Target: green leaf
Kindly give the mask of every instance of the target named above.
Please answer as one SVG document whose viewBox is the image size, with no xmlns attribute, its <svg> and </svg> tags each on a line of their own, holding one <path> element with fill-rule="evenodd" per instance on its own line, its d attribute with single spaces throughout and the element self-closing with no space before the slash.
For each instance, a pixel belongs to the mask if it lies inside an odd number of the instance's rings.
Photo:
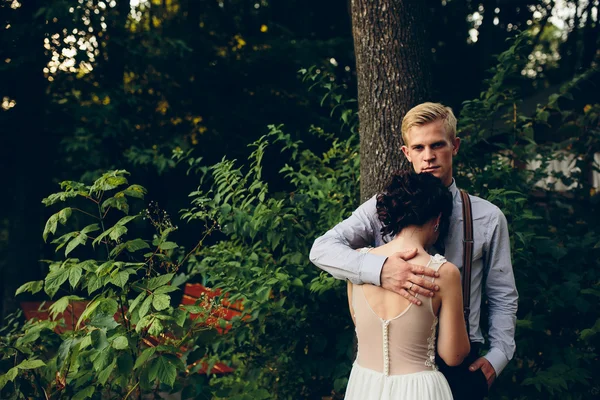
<svg viewBox="0 0 600 400">
<path fill-rule="evenodd" d="M 153 322 L 155 318 L 155 316 L 151 315 L 146 315 L 138 321 L 135 328 L 137 333 L 138 333 L 142 332 L 145 328 Z"/>
<path fill-rule="evenodd" d="M 101 350 L 91 354 L 90 359 L 93 363 L 93 367 L 94 371 L 98 372 L 105 368 L 109 362 L 109 360 L 112 356 L 112 349 L 108 346 Z"/>
<path fill-rule="evenodd" d="M 55 319 L 57 315 L 63 313 L 69 305 L 70 297 L 72 296 L 64 296 L 58 300 L 53 304 L 49 307 L 49 314 L 52 319 Z"/>
<path fill-rule="evenodd" d="M 88 335 L 84 336 L 79 344 L 79 349 L 82 350 L 92 345 L 91 337 L 88 333 Z"/>
<path fill-rule="evenodd" d="M 127 338 L 124 336 L 119 336 L 114 339 L 112 343 L 111 342 L 112 347 L 118 350 L 122 350 L 128 348 L 129 344 Z"/>
<path fill-rule="evenodd" d="M 139 214 L 134 216 L 127 216 L 122 218 L 112 227 L 107 229 L 94 240 L 92 244 L 94 246 L 99 243 L 107 236 L 116 241 L 117 239 L 127 232 L 127 228 L 124 225 L 133 220 L 139 217 Z"/>
<path fill-rule="evenodd" d="M 94 274 L 91 274 L 87 276 L 87 280 L 86 287 L 87 285 L 88 294 L 90 295 L 95 291 L 102 287 L 102 278 Z"/>
<path fill-rule="evenodd" d="M 54 296 L 60 287 L 69 277 L 69 270 L 58 265 L 49 272 L 45 279 L 45 283 L 44 290 L 50 297 Z"/>
<path fill-rule="evenodd" d="M 91 314 L 95 311 L 100 304 L 102 300 L 95 299 L 87 305 L 85 310 L 82 313 L 79 319 L 78 318 L 77 326 L 80 326 L 82 322 L 83 322 L 89 318 Z"/>
<path fill-rule="evenodd" d="M 34 294 L 38 292 L 43 289 L 43 286 L 44 282 L 40 280 L 41 281 L 34 281 L 28 282 L 22 285 L 16 290 L 15 295 L 15 296 L 25 292 L 29 292 L 33 294 Z"/>
<path fill-rule="evenodd" d="M 171 281 L 174 275 L 175 274 L 171 273 L 169 274 L 161 275 L 150 279 L 147 284 L 147 288 L 152 291 L 159 287 L 164 285 Z"/>
<path fill-rule="evenodd" d="M 121 193 L 120 197 L 118 192 L 114 197 L 109 198 L 102 203 L 101 208 L 102 212 L 104 212 L 110 207 L 121 211 L 126 214 L 130 213 L 129 212 L 129 205 L 126 198 Z"/>
<path fill-rule="evenodd" d="M 65 225 L 68 219 L 72 214 L 72 209 L 68 207 L 67 207 L 57 213 L 58 217 L 58 223 L 59 221 L 61 225 Z"/>
<path fill-rule="evenodd" d="M 101 385 L 105 385 L 109 378 L 116 365 L 116 359 L 113 359 L 113 360 L 110 365 L 109 365 L 103 370 L 98 374 L 98 381 Z"/>
<path fill-rule="evenodd" d="M 148 334 L 152 336 L 158 337 L 163 331 L 164 330 L 164 326 L 163 325 L 157 317 L 152 323 L 148 330 Z"/>
<path fill-rule="evenodd" d="M 82 270 L 81 266 L 77 265 L 73 265 L 69 270 L 69 282 L 72 288 L 76 287 L 82 275 Z"/>
<path fill-rule="evenodd" d="M 141 215 L 135 215 L 131 216 L 127 216 L 120 219 L 115 225 L 116 226 L 123 226 L 130 222 L 131 221 L 139 217 Z"/>
<path fill-rule="evenodd" d="M 97 244 L 101 243 L 104 238 L 109 235 L 114 227 L 112 227 L 107 229 L 95 238 L 91 245 L 95 247 Z"/>
<path fill-rule="evenodd" d="M 146 194 L 146 189 L 143 187 L 139 185 L 131 185 L 126 189 L 121 192 L 122 193 L 127 196 L 136 198 L 143 199 L 145 194 Z"/>
<path fill-rule="evenodd" d="M 66 338 L 61 344 L 58 349 L 57 354 L 57 368 L 60 370 L 63 366 L 65 361 L 69 355 L 72 347 L 73 347 L 74 343 L 74 339 L 72 338 Z"/>
<path fill-rule="evenodd" d="M 134 370 L 138 368 L 147 362 L 152 356 L 156 352 L 156 348 L 155 347 L 151 347 L 144 350 L 137 359 L 134 366 Z"/>
<path fill-rule="evenodd" d="M 178 326 L 183 327 L 188 316 L 188 313 L 183 310 L 179 309 L 175 309 L 173 315 L 175 321 Z"/>
<path fill-rule="evenodd" d="M 168 293 L 179 290 L 181 289 L 177 287 L 170 285 L 164 285 L 166 286 L 162 286 L 156 289 L 154 292 L 155 295 L 160 294 Z"/>
<path fill-rule="evenodd" d="M 129 173 L 123 170 L 114 170 L 106 173 L 96 180 L 90 188 L 90 192 L 98 193 L 99 192 L 112 190 L 122 185 L 127 184 L 127 179 L 123 175 Z"/>
<path fill-rule="evenodd" d="M 109 237 L 114 241 L 116 241 L 123 235 L 128 231 L 127 227 L 120 225 L 115 225 L 109 234 Z"/>
<path fill-rule="evenodd" d="M 144 249 L 151 248 L 144 240 L 140 239 L 133 239 L 135 240 L 128 241 L 117 246 L 110 253 L 111 257 L 115 257 L 119 254 L 125 249 L 129 252 L 132 253 L 139 250 Z"/>
<path fill-rule="evenodd" d="M 88 196 L 88 187 L 84 184 L 79 182 L 69 181 L 64 181 L 60 183 L 60 187 L 65 191 L 52 194 L 46 198 L 42 199 L 42 203 L 48 206 L 55 204 L 55 203 L 64 201 L 69 198 L 73 198 L 79 196 Z"/>
<path fill-rule="evenodd" d="M 43 238 L 46 243 L 48 237 L 50 233 L 55 234 L 57 226 L 58 218 L 58 214 L 54 214 L 47 220 L 43 233 Z"/>
<path fill-rule="evenodd" d="M 169 307 L 170 305 L 170 296 L 166 294 L 157 294 L 155 293 L 153 297 L 154 297 L 152 304 L 157 311 L 161 311 Z"/>
<path fill-rule="evenodd" d="M 100 328 L 105 328 L 109 330 L 113 329 L 120 325 L 120 324 L 116 322 L 114 318 L 114 314 L 109 315 L 103 314 L 97 314 L 92 317 L 88 325 L 94 326 Z"/>
<path fill-rule="evenodd" d="M 76 236 L 77 236 L 78 232 L 70 232 L 68 233 L 63 235 L 58 238 L 54 239 L 51 243 L 53 244 L 57 244 L 57 246 L 55 249 L 56 252 L 66 245 L 70 240 Z"/>
<path fill-rule="evenodd" d="M 101 229 L 99 225 L 95 223 L 93 224 L 91 224 L 85 227 L 81 230 L 81 233 L 86 234 L 91 233 L 97 231 Z"/>
<path fill-rule="evenodd" d="M 106 335 L 105 331 L 101 329 L 95 329 L 90 334 L 92 345 L 96 350 L 100 351 L 106 348 L 109 344 Z"/>
<path fill-rule="evenodd" d="M 100 276 L 108 274 L 111 270 L 112 268 L 115 264 L 115 262 L 110 260 L 105 262 L 98 267 L 96 271 L 96 275 Z"/>
<path fill-rule="evenodd" d="M 140 307 L 139 311 L 138 312 L 140 318 L 144 317 L 148 312 L 150 309 L 151 304 L 153 300 L 154 295 L 150 295 L 144 301 Z"/>
<path fill-rule="evenodd" d="M 130 305 L 129 309 L 129 313 L 132 313 L 134 310 L 142 300 L 143 300 L 147 293 L 144 291 L 143 291 L 134 299 Z"/>
<path fill-rule="evenodd" d="M 110 282 L 117 286 L 121 288 L 124 288 L 127 283 L 129 279 L 129 272 L 125 271 L 119 271 L 115 276 L 111 278 Z"/>
<path fill-rule="evenodd" d="M 159 247 L 162 250 L 170 250 L 179 247 L 176 243 L 168 241 L 167 241 L 160 244 Z"/>
<path fill-rule="evenodd" d="M 70 252 L 80 245 L 85 245 L 86 241 L 87 241 L 88 237 L 87 235 L 80 232 L 74 236 L 74 237 L 68 244 L 66 247 L 65 252 L 65 257 L 67 257 Z"/>
<path fill-rule="evenodd" d="M 166 384 L 172 387 L 175 382 L 177 375 L 177 371 L 175 365 L 167 358 L 163 356 L 160 356 L 153 360 L 152 364 L 149 370 L 149 378 L 151 382 L 157 378 L 161 383 Z"/>
<path fill-rule="evenodd" d="M 127 242 L 125 243 L 127 250 L 127 251 L 132 252 L 138 251 L 138 250 L 150 248 L 150 246 L 143 240 L 138 238 Z"/>
<path fill-rule="evenodd" d="M 72 400 L 83 400 L 92 397 L 95 391 L 95 386 L 92 385 L 87 387 L 83 389 L 78 389 L 74 396 L 73 395 Z"/>
<path fill-rule="evenodd" d="M 97 261 L 95 260 L 85 260 L 78 264 L 84 271 L 90 272 L 94 272 L 97 270 L 98 266 Z"/>
<path fill-rule="evenodd" d="M 17 364 L 17 368 L 23 370 L 28 370 L 38 368 L 46 365 L 42 360 L 38 360 L 35 359 L 31 360 L 26 360 L 22 361 L 18 366 Z"/>
<path fill-rule="evenodd" d="M 3 375 L 0 376 L 0 390 L 2 390 L 5 385 L 9 382 L 13 381 L 18 375 L 18 368 L 16 367 L 12 367 L 14 368 L 9 369 L 7 373 Z"/>
</svg>

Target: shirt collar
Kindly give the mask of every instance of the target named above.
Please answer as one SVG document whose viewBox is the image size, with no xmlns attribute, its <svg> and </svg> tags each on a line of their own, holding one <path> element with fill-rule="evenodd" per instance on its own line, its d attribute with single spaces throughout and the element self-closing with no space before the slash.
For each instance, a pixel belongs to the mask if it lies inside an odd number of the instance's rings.
<svg viewBox="0 0 600 400">
<path fill-rule="evenodd" d="M 459 192 L 459 188 L 458 190 L 454 177 L 450 186 L 448 186 L 448 188 L 452 195 L 453 199 L 454 201 Z"/>
</svg>

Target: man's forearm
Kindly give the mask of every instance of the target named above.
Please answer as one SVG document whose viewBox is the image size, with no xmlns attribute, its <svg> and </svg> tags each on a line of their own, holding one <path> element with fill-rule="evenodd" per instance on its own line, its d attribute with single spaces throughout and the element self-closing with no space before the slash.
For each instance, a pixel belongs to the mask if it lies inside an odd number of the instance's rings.
<svg viewBox="0 0 600 400">
<path fill-rule="evenodd" d="M 510 245 L 506 217 L 499 211 L 496 221 L 496 228 L 491 238 L 487 270 L 486 290 L 489 304 L 489 331 L 490 351 L 486 357 L 494 367 L 498 375 L 509 361 L 513 358 L 516 347 L 515 343 L 516 315 L 518 304 L 518 293 L 516 287 L 510 255 Z"/>
<path fill-rule="evenodd" d="M 363 254 L 354 250 L 373 245 L 375 234 L 379 234 L 376 210 L 376 198 L 372 197 L 355 210 L 350 217 L 341 222 L 322 236 L 315 240 L 310 253 L 310 260 L 316 265 L 336 278 L 350 281 L 356 284 L 370 283 L 376 285 L 380 284 L 381 270 L 386 257 L 369 254 Z"/>
<path fill-rule="evenodd" d="M 315 241 L 310 253 L 310 260 L 317 266 L 330 274 L 337 279 L 348 280 L 356 284 L 370 283 L 379 286 L 380 284 L 380 276 L 382 267 L 387 257 L 377 255 L 360 253 L 352 248 L 348 243 L 343 241 L 333 228 Z"/>
</svg>

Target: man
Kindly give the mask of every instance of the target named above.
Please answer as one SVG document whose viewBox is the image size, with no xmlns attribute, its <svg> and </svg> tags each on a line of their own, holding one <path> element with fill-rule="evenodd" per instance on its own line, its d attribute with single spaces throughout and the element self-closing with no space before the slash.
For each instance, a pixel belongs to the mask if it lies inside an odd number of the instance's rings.
<svg viewBox="0 0 600 400">
<path fill-rule="evenodd" d="M 470 328 L 471 354 L 460 367 L 449 367 L 440 364 L 440 369 L 447 377 L 455 399 L 482 399 L 496 378 L 514 355 L 515 347 L 514 337 L 518 296 L 511 263 L 509 237 L 506 219 L 497 206 L 471 195 L 474 235 L 469 324 Z M 365 254 L 352 250 L 373 245 L 379 246 L 385 242 L 380 233 L 381 225 L 376 213 L 376 200 L 374 196 L 358 208 L 351 216 L 317 239 L 311 249 L 310 258 L 314 264 L 339 279 L 349 280 L 356 284 L 370 283 L 401 294 L 415 304 L 420 305 L 420 300 L 414 295 L 431 296 L 440 288 L 423 277 L 436 275 L 434 271 L 406 262 L 415 256 L 415 249 L 395 254 L 387 258 L 369 253 Z M 410 110 L 403 119 L 402 132 L 404 144 L 401 149 L 417 173 L 428 172 L 441 179 L 453 194 L 453 211 L 448 235 L 445 244 L 445 257 L 463 271 L 463 243 L 462 206 L 461 197 L 454 181 L 452 162 L 460 147 L 460 138 L 456 137 L 456 119 L 451 109 L 438 103 L 423 103 Z M 480 327 L 482 291 L 484 284 L 489 306 L 489 333 L 490 348 L 485 356 L 479 357 L 479 351 L 484 340 Z"/>
</svg>

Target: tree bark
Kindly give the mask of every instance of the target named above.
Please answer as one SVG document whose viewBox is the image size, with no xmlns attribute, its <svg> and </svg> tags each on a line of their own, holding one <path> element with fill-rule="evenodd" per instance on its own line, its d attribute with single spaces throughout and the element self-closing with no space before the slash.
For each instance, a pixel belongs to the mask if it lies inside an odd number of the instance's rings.
<svg viewBox="0 0 600 400">
<path fill-rule="evenodd" d="M 359 126 L 361 153 L 361 201 L 365 200 L 383 188 L 386 182 L 394 171 L 407 167 L 407 162 L 401 152 L 402 141 L 401 132 L 402 118 L 409 109 L 422 102 L 430 100 L 431 88 L 431 55 L 426 36 L 426 2 L 419 0 L 352 0 L 352 16 L 358 85 Z"/>
</svg>

